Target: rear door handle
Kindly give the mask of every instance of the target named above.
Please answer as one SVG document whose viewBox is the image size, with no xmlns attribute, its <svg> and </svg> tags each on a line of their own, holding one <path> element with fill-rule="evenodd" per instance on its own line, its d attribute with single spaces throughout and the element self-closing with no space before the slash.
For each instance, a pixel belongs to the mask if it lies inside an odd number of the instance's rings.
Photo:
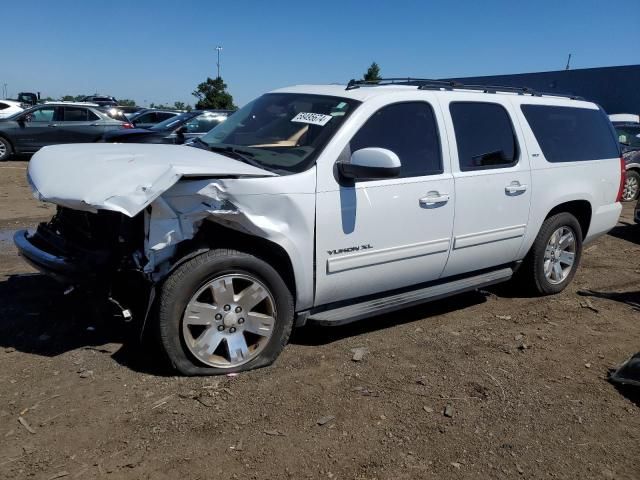
<svg viewBox="0 0 640 480">
<path fill-rule="evenodd" d="M 517 194 L 525 192 L 527 189 L 527 185 L 521 184 L 517 181 L 513 181 L 513 182 L 505 187 L 505 191 L 507 195 L 517 195 Z"/>
<path fill-rule="evenodd" d="M 450 195 L 446 193 L 441 193 L 436 191 L 428 192 L 426 196 L 419 199 L 420 206 L 429 208 L 430 207 L 438 207 L 443 205 L 447 203 L 450 199 Z"/>
<path fill-rule="evenodd" d="M 59 125 L 55 124 L 48 124 L 48 127 L 56 127 Z"/>
</svg>

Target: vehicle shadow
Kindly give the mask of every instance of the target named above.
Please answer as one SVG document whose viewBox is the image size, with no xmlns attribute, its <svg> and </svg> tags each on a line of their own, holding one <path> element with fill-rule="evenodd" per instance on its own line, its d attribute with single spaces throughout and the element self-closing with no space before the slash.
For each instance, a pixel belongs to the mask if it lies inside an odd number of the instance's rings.
<svg viewBox="0 0 640 480">
<path fill-rule="evenodd" d="M 622 292 L 602 292 L 590 290 L 581 290 L 576 293 L 581 296 L 593 297 L 598 298 L 616 301 L 628 305 L 637 311 L 640 311 L 640 290 L 636 291 Z"/>
<path fill-rule="evenodd" d="M 398 325 L 410 323 L 448 313 L 486 302 L 488 292 L 474 291 L 454 296 L 456 297 L 431 302 L 343 325 L 333 326 L 326 326 L 310 323 L 304 327 L 295 329 L 289 343 L 298 345 L 313 346 L 326 345 L 350 337 L 355 337 L 372 332 L 394 327 Z"/>
<path fill-rule="evenodd" d="M 614 385 L 615 389 L 623 396 L 640 408 L 640 387 L 633 386 L 627 385 Z"/>
<path fill-rule="evenodd" d="M 640 245 L 640 225 L 633 223 L 626 222 L 621 220 L 619 224 L 610 231 L 609 230 L 608 235 L 639 245 Z"/>
<path fill-rule="evenodd" d="M 64 288 L 58 283 L 46 276 L 38 274 L 20 274 L 11 276 L 6 280 L 0 282 L 0 349 L 12 348 L 17 351 L 47 357 L 53 357 L 77 349 L 96 349 L 102 352 L 112 354 L 112 358 L 120 364 L 135 371 L 162 376 L 172 374 L 159 359 L 150 342 L 140 342 L 140 324 L 127 324 L 112 311 L 97 307 L 91 298 L 74 293 L 64 296 Z M 121 344 L 114 353 L 112 345 L 107 349 L 103 347 L 109 344 Z"/>
</svg>

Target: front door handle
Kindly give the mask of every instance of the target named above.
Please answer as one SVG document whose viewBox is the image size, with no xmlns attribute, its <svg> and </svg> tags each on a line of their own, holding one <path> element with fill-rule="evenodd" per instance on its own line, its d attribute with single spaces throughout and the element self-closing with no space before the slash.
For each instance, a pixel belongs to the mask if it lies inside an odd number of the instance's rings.
<svg viewBox="0 0 640 480">
<path fill-rule="evenodd" d="M 450 195 L 446 193 L 441 193 L 436 191 L 428 192 L 426 196 L 419 199 L 420 206 L 429 208 L 442 206 L 448 202 L 450 198 Z"/>
<path fill-rule="evenodd" d="M 505 187 L 505 193 L 508 195 L 517 195 L 523 193 L 527 190 L 527 185 L 521 184 L 517 181 L 513 181 L 513 182 Z"/>
<path fill-rule="evenodd" d="M 48 124 L 48 127 L 56 127 L 59 125 L 55 124 Z"/>
</svg>

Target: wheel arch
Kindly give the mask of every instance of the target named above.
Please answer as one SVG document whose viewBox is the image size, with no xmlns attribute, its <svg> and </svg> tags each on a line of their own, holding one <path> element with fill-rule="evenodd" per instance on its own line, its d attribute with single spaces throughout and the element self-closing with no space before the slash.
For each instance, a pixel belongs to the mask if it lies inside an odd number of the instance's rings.
<svg viewBox="0 0 640 480">
<path fill-rule="evenodd" d="M 173 271 L 181 265 L 195 256 L 213 248 L 229 248 L 251 254 L 272 265 L 281 276 L 290 290 L 295 302 L 297 298 L 298 292 L 292 261 L 284 248 L 280 245 L 267 239 L 238 231 L 211 221 L 205 221 L 194 238 L 178 244 L 169 272 Z"/>
<path fill-rule="evenodd" d="M 572 214 L 579 222 L 582 232 L 582 240 L 586 238 L 591 222 L 593 210 L 590 202 L 586 200 L 572 200 L 560 204 L 552 208 L 545 217 L 545 220 L 559 213 L 563 213 L 564 212 Z"/>
</svg>

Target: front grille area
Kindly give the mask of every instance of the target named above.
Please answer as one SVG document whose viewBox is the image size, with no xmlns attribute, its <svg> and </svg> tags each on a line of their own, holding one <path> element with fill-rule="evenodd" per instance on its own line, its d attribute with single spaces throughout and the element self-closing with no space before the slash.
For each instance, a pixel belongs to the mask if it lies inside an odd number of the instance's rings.
<svg viewBox="0 0 640 480">
<path fill-rule="evenodd" d="M 97 213 L 84 212 L 63 207 L 58 207 L 57 212 L 49 223 L 40 224 L 36 233 L 33 237 L 32 241 L 48 252 L 68 258 L 79 260 L 85 263 L 97 266 L 104 266 L 114 270 L 122 266 L 136 249 L 142 249 L 144 237 L 143 219 L 141 214 L 131 219 L 117 212 L 101 211 Z"/>
</svg>

